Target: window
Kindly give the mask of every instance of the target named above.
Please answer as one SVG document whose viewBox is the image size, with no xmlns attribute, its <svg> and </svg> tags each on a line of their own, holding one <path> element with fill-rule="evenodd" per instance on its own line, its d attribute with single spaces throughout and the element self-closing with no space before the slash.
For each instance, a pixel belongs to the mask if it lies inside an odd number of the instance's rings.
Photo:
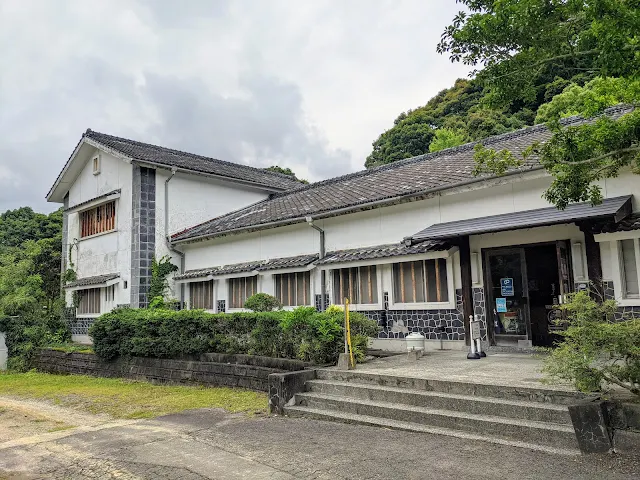
<svg viewBox="0 0 640 480">
<path fill-rule="evenodd" d="M 629 239 L 620 241 L 619 249 L 622 255 L 621 262 L 623 294 L 624 298 L 640 298 L 640 248 L 638 239 Z"/>
<path fill-rule="evenodd" d="M 194 282 L 189 284 L 190 292 L 190 309 L 199 309 L 212 310 L 214 309 L 213 290 L 213 280 L 208 281 Z"/>
<path fill-rule="evenodd" d="M 440 258 L 439 259 L 423 260 L 393 264 L 394 299 L 394 303 L 417 303 L 440 302 L 447 302 L 449 297 L 448 292 L 447 272 L 446 259 Z"/>
<path fill-rule="evenodd" d="M 93 288 L 91 289 L 79 290 L 77 291 L 79 298 L 79 303 L 77 307 L 77 315 L 86 314 L 100 314 L 100 288 Z"/>
<path fill-rule="evenodd" d="M 96 156 L 92 158 L 92 167 L 93 173 L 94 175 L 98 175 L 100 172 L 100 156 Z"/>
<path fill-rule="evenodd" d="M 105 312 L 109 311 L 113 309 L 115 305 L 115 291 L 116 285 L 112 285 L 104 288 L 105 295 L 104 296 L 105 306 L 104 310 Z"/>
<path fill-rule="evenodd" d="M 243 308 L 247 298 L 257 293 L 257 276 L 250 277 L 232 278 L 228 280 L 230 308 Z"/>
<path fill-rule="evenodd" d="M 86 211 L 80 212 L 80 221 L 81 237 L 85 237 L 104 232 L 110 231 L 115 229 L 115 220 L 116 216 L 115 201 L 111 201 Z"/>
<path fill-rule="evenodd" d="M 351 304 L 373 304 L 378 303 L 378 295 L 376 266 L 367 266 L 365 267 L 358 267 L 338 269 L 333 271 L 334 297 L 334 303 L 339 304 L 343 304 L 344 298 L 348 298 Z"/>
<path fill-rule="evenodd" d="M 275 291 L 276 298 L 285 306 L 302 306 L 311 304 L 310 293 L 310 271 L 284 274 L 278 274 L 274 275 Z"/>
</svg>

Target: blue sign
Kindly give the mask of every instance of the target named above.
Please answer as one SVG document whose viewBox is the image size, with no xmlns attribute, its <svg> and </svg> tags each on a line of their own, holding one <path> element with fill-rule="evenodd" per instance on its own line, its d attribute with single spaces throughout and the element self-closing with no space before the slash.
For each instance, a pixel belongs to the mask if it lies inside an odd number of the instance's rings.
<svg viewBox="0 0 640 480">
<path fill-rule="evenodd" d="M 514 285 L 513 278 L 501 278 L 500 280 L 501 294 L 503 296 L 514 296 Z"/>
<path fill-rule="evenodd" d="M 507 312 L 506 298 L 496 298 L 496 311 L 499 313 L 503 313 Z"/>
</svg>

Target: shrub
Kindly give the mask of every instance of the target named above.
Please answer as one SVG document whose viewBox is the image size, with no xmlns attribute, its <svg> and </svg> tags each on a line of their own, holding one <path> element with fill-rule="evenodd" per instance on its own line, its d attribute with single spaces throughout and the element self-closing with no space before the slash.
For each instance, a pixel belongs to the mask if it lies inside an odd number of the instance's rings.
<svg viewBox="0 0 640 480">
<path fill-rule="evenodd" d="M 274 297 L 268 294 L 264 293 L 256 293 L 248 298 L 245 302 L 244 307 L 255 312 L 270 312 L 274 310 L 282 308 L 281 303 Z"/>
<path fill-rule="evenodd" d="M 0 331 L 6 332 L 6 341 L 8 352 L 8 359 L 7 366 L 9 370 L 25 371 L 35 367 L 35 358 L 42 347 L 52 344 L 60 344 L 70 340 L 70 332 L 64 320 L 58 312 L 49 314 L 45 313 L 38 315 L 31 313 L 25 313 L 19 316 L 7 316 L 0 318 Z"/>
<path fill-rule="evenodd" d="M 189 310 L 175 311 L 163 309 L 116 309 L 98 318 L 88 332 L 93 337 L 95 354 L 109 361 L 119 356 L 135 356 L 169 358 L 213 352 L 234 354 L 243 353 L 283 358 L 295 358 L 318 364 L 328 364 L 336 361 L 339 353 L 343 351 L 343 314 L 339 312 L 316 312 L 313 308 L 301 307 L 291 311 L 261 312 L 248 312 L 228 314 L 212 314 L 199 310 Z M 352 313 L 352 341 L 357 358 L 363 359 L 369 335 L 377 334 L 378 328 L 375 322 L 359 314 Z"/>
<path fill-rule="evenodd" d="M 573 383 L 578 390 L 585 392 L 602 391 L 615 384 L 628 390 L 636 395 L 640 395 L 640 319 L 634 318 L 618 322 L 613 319 L 617 306 L 616 302 L 611 300 L 600 303 L 591 298 L 587 292 L 580 292 L 573 295 L 571 301 L 562 307 L 567 313 L 567 330 L 559 332 L 563 339 L 545 360 L 543 372 L 547 374 L 550 381 L 568 381 Z"/>
</svg>

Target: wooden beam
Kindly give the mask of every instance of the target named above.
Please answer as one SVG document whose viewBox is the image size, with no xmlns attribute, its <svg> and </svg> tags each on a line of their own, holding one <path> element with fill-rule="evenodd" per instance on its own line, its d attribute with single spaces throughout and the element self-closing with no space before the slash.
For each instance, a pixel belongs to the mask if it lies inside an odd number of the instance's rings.
<svg viewBox="0 0 640 480">
<path fill-rule="evenodd" d="M 591 285 L 592 297 L 597 300 L 603 300 L 604 290 L 602 280 L 602 267 L 600 249 L 599 244 L 595 241 L 590 224 L 588 223 L 582 223 L 580 226 L 580 230 L 584 233 L 585 243 L 585 252 L 587 259 L 587 274 Z"/>
<path fill-rule="evenodd" d="M 466 344 L 470 346 L 470 329 L 469 318 L 473 313 L 472 271 L 471 270 L 471 255 L 469 241 L 469 236 L 461 236 L 458 242 L 460 257 L 461 280 L 462 286 L 462 297 L 464 322 L 465 340 Z"/>
</svg>

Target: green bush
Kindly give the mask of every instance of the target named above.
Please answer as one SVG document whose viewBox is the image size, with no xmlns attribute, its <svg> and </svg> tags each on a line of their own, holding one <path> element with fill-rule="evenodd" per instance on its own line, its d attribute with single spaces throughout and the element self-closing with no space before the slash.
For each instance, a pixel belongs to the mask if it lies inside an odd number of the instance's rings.
<svg viewBox="0 0 640 480">
<path fill-rule="evenodd" d="M 245 302 L 244 308 L 251 310 L 255 312 L 270 312 L 274 310 L 281 309 L 282 305 L 276 298 L 268 294 L 264 293 L 257 293 L 249 297 Z"/>
<path fill-rule="evenodd" d="M 548 377 L 549 381 L 569 381 L 579 390 L 585 392 L 594 392 L 603 391 L 612 385 L 616 385 L 640 396 L 640 319 L 632 318 L 617 323 L 613 317 L 618 305 L 612 300 L 600 303 L 591 298 L 587 292 L 580 292 L 573 295 L 571 301 L 563 306 L 567 314 L 567 330 L 559 332 L 563 339 L 545 360 L 543 371 Z"/>
<path fill-rule="evenodd" d="M 212 314 L 199 310 L 176 311 L 160 309 L 116 309 L 98 318 L 91 327 L 89 333 L 93 339 L 96 355 L 108 360 L 121 356 L 137 356 L 163 358 L 175 358 L 184 355 L 197 355 L 209 352 L 237 354 L 241 353 L 282 358 L 295 358 L 317 364 L 326 364 L 335 362 L 344 345 L 343 326 L 343 314 L 339 312 L 316 312 L 314 308 L 301 307 L 291 311 L 259 312 L 248 312 L 228 314 Z M 377 324 L 363 315 L 352 312 L 352 342 L 357 358 L 363 360 L 369 336 L 378 334 Z"/>
<path fill-rule="evenodd" d="M 33 313 L 27 313 L 17 316 L 6 316 L 0 318 L 0 331 L 6 332 L 6 341 L 8 352 L 8 359 L 7 366 L 9 370 L 25 371 L 34 368 L 36 356 L 42 347 L 52 344 L 59 344 L 69 341 L 71 337 L 65 321 L 57 313 L 45 314 L 37 315 Z"/>
</svg>

